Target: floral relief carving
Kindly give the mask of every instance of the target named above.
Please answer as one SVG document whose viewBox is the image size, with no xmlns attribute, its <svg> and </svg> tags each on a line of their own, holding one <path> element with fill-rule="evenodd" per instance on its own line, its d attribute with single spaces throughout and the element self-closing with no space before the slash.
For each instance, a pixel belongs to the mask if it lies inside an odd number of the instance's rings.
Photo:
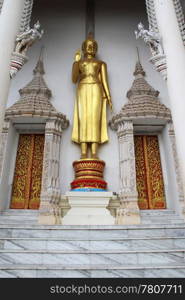
<svg viewBox="0 0 185 300">
<path fill-rule="evenodd" d="M 171 143 L 172 151 L 173 153 L 174 163 L 176 175 L 177 184 L 178 188 L 178 192 L 180 201 L 184 201 L 183 188 L 182 180 L 180 170 L 178 158 L 177 152 L 176 145 L 175 135 L 173 125 L 171 122 L 169 125 L 169 135 Z"/>
<path fill-rule="evenodd" d="M 7 133 L 2 133 L 0 137 L 0 177 L 1 179 L 3 168 L 4 158 L 6 151 L 6 146 L 8 135 Z"/>
</svg>

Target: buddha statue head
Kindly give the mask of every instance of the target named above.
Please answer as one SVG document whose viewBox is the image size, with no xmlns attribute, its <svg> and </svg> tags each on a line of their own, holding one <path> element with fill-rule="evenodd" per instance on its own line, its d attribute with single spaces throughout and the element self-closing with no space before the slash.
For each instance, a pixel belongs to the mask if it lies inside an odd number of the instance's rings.
<svg viewBox="0 0 185 300">
<path fill-rule="evenodd" d="M 98 49 L 98 44 L 94 39 L 92 34 L 91 33 L 87 36 L 89 37 L 83 42 L 82 46 L 82 50 L 84 54 L 84 56 L 90 56 L 95 57 L 96 54 Z"/>
</svg>

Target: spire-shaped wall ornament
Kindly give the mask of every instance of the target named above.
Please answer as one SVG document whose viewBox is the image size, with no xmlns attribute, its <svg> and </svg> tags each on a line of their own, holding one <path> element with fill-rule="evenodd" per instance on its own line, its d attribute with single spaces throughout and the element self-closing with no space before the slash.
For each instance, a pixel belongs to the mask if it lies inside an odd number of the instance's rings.
<svg viewBox="0 0 185 300">
<path fill-rule="evenodd" d="M 131 87 L 127 93 L 128 102 L 124 105 L 119 114 L 115 115 L 112 119 L 111 124 L 112 129 L 116 129 L 119 123 L 125 120 L 132 120 L 132 121 L 140 119 L 143 120 L 147 118 L 152 119 L 150 118 L 169 121 L 171 120 L 171 113 L 169 109 L 163 104 L 159 101 L 158 97 L 159 95 L 159 91 L 155 90 L 145 79 L 146 74 L 142 66 L 140 61 L 138 60 L 136 64 L 134 73 L 133 74 L 135 78 Z"/>
<path fill-rule="evenodd" d="M 138 194 L 136 184 L 135 150 L 134 143 L 134 133 L 137 129 L 139 125 L 142 130 L 150 130 L 150 123 L 153 131 L 155 126 L 163 126 L 171 121 L 171 114 L 169 109 L 165 105 L 161 104 L 158 98 L 159 92 L 152 87 L 145 79 L 146 74 L 142 66 L 138 54 L 138 60 L 135 67 L 134 74 L 134 80 L 132 85 L 127 94 L 128 101 L 122 108 L 119 113 L 115 115 L 109 123 L 112 129 L 117 132 L 119 148 L 120 188 L 119 196 L 120 198 L 120 206 L 117 210 L 116 220 L 117 224 L 140 224 L 140 214 L 138 204 Z"/>
<path fill-rule="evenodd" d="M 34 70 L 33 69 L 33 74 L 36 75 L 37 73 L 41 75 L 44 75 L 45 73 L 43 59 L 44 45 L 41 49 L 40 55 L 38 61 Z"/>
<path fill-rule="evenodd" d="M 43 77 L 44 73 L 45 75 L 43 60 L 43 50 L 42 48 L 41 53 L 36 66 L 33 71 L 33 79 L 23 88 L 19 90 L 20 96 L 21 96 L 20 100 L 14 103 L 11 107 L 6 110 L 6 119 L 12 117 L 12 116 L 17 117 L 23 115 L 29 116 L 35 117 L 33 116 L 48 117 L 56 117 L 60 119 L 62 123 L 63 128 L 67 127 L 69 123 L 65 116 L 57 111 L 53 106 L 50 101 L 52 95 L 51 91 L 48 87 Z"/>
<path fill-rule="evenodd" d="M 43 47 L 42 49 L 39 58 L 35 67 L 33 71 L 33 79 L 23 88 L 19 90 L 21 98 L 17 101 L 10 107 L 6 111 L 5 118 L 8 119 L 17 118 L 21 116 L 32 117 L 51 118 L 57 118 L 61 122 L 63 130 L 69 126 L 69 122 L 66 118 L 66 116 L 56 110 L 50 101 L 52 95 L 51 91 L 48 87 L 43 77 L 45 73 L 43 59 Z"/>
<path fill-rule="evenodd" d="M 10 149 L 7 148 L 8 135 L 10 130 L 9 127 L 13 126 L 16 130 L 17 127 L 24 132 L 31 129 L 32 134 L 40 132 L 45 136 L 43 161 L 42 178 L 40 198 L 39 219 L 39 223 L 46 224 L 55 224 L 59 221 L 60 223 L 60 212 L 61 210 L 59 204 L 61 199 L 60 180 L 60 157 L 61 153 L 60 149 L 63 130 L 69 126 L 69 122 L 64 114 L 56 110 L 50 101 L 52 96 L 51 90 L 48 87 L 43 77 L 45 73 L 43 61 L 43 48 L 42 50 L 37 63 L 33 71 L 33 79 L 23 88 L 19 90 L 20 95 L 20 99 L 7 109 L 5 116 L 6 132 L 4 135 L 4 144 L 3 150 L 0 146 L 0 157 L 1 155 L 3 164 L 6 164 L 6 153 L 11 153 Z M 1 179 L 1 165 L 0 167 L 0 181 Z"/>
<path fill-rule="evenodd" d="M 25 30 L 25 31 L 17 35 L 15 45 L 15 49 L 12 55 L 11 63 L 10 68 L 10 76 L 12 79 L 28 60 L 28 58 L 26 55 L 28 50 L 36 41 L 41 39 L 43 35 L 44 31 L 44 30 L 41 29 L 41 26 L 39 21 L 37 21 L 31 29 L 29 25 Z"/>
<path fill-rule="evenodd" d="M 133 76 L 136 76 L 140 74 L 144 76 L 146 75 L 146 74 L 140 62 L 139 50 L 138 47 L 136 47 L 138 60 L 136 64 L 135 70 L 133 74 L 135 75 Z"/>
</svg>

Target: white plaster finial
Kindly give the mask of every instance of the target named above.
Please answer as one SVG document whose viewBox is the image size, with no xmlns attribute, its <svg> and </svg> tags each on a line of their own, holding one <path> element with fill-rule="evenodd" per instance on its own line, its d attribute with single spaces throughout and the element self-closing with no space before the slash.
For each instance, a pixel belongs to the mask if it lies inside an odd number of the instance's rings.
<svg viewBox="0 0 185 300">
<path fill-rule="evenodd" d="M 139 49 L 140 48 L 136 47 L 137 54 L 138 62 L 140 62 L 140 58 Z"/>
<path fill-rule="evenodd" d="M 33 71 L 34 75 L 38 74 L 42 75 L 46 74 L 45 73 L 44 67 L 43 60 L 44 46 L 42 46 L 40 52 L 39 58 L 36 66 L 34 70 Z"/>
</svg>

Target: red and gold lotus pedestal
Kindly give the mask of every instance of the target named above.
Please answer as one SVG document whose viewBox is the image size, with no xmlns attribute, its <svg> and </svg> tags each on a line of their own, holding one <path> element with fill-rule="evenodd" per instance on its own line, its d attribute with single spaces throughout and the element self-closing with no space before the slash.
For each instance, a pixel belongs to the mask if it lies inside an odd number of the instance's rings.
<svg viewBox="0 0 185 300">
<path fill-rule="evenodd" d="M 73 166 L 75 173 L 75 180 L 71 183 L 71 187 L 72 191 L 101 191 L 106 191 L 107 189 L 107 183 L 104 181 L 103 176 L 104 169 L 105 165 L 105 162 L 101 160 L 95 159 L 80 159 L 82 160 L 74 161 Z"/>
</svg>

